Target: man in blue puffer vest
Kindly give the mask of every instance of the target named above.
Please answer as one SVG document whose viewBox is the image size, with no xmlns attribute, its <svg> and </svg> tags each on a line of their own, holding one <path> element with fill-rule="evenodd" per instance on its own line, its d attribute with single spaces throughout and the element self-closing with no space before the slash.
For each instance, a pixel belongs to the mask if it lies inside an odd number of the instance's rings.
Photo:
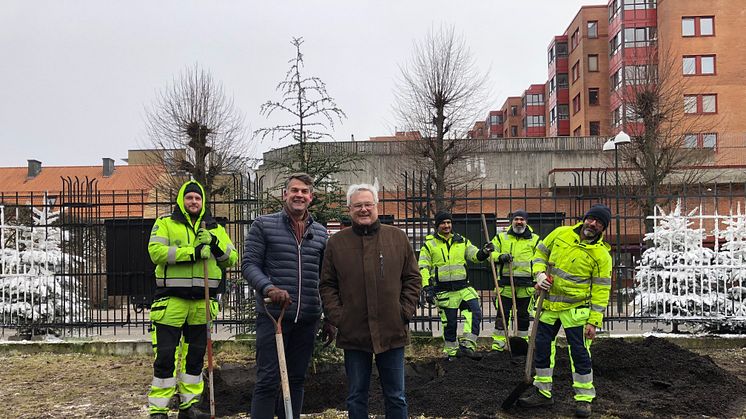
<svg viewBox="0 0 746 419">
<path fill-rule="evenodd" d="M 284 208 L 279 212 L 258 217 L 252 224 L 247 238 L 242 261 L 242 272 L 256 292 L 257 319 L 256 323 L 257 379 L 251 403 L 251 418 L 268 419 L 276 416 L 285 417 L 283 404 L 279 402 L 280 375 L 276 349 L 274 324 L 267 314 L 277 317 L 282 307 L 287 308 L 282 323 L 282 327 L 293 414 L 298 419 L 302 410 L 305 376 L 311 356 L 322 310 L 319 292 L 320 268 L 328 236 L 326 228 L 314 221 L 308 210 L 313 197 L 313 179 L 306 173 L 289 175 L 283 192 Z M 325 331 L 331 342 L 335 332 L 331 325 L 324 325 Z M 264 305 L 264 297 L 270 298 L 273 303 Z"/>
</svg>

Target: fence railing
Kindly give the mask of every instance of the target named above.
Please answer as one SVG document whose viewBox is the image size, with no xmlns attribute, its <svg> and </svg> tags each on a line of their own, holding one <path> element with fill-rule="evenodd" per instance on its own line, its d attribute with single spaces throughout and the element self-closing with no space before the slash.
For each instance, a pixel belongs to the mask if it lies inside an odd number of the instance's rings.
<svg viewBox="0 0 746 419">
<path fill-rule="evenodd" d="M 99 192 L 95 180 L 67 180 L 56 196 L 33 196 L 24 203 L 18 200 L 0 206 L 0 254 L 2 258 L 0 277 L 0 317 L 3 335 L 7 329 L 26 335 L 45 333 L 51 330 L 64 335 L 87 336 L 145 334 L 149 326 L 149 305 L 153 287 L 153 266 L 147 254 L 147 242 L 154 219 L 173 210 L 174 196 L 125 193 Z M 706 322 L 725 319 L 742 320 L 743 312 L 733 309 L 735 299 L 683 317 L 679 306 L 667 305 L 651 297 L 655 282 L 639 282 L 639 261 L 644 251 L 655 244 L 645 233 L 660 221 L 654 217 L 651 222 L 638 204 L 648 198 L 627 192 L 617 198 L 613 187 L 595 184 L 591 186 L 576 184 L 561 188 L 515 188 L 501 189 L 481 187 L 448 192 L 447 200 L 454 215 L 454 230 L 469 238 L 477 246 L 482 245 L 481 214 L 487 215 L 490 237 L 509 224 L 509 214 L 518 209 L 529 212 L 529 224 L 542 238 L 557 226 L 577 223 L 594 202 L 604 203 L 612 209 L 613 221 L 605 233 L 605 240 L 610 244 L 614 263 L 611 300 L 606 312 L 607 321 L 641 322 L 658 320 L 669 321 Z M 746 209 L 746 184 L 723 184 L 694 185 L 674 193 L 662 186 L 660 195 L 652 197 L 668 214 L 679 201 L 682 211 L 697 210 L 702 216 L 696 221 L 704 231 L 697 248 L 718 251 L 730 241 L 719 233 L 726 229 L 727 216 L 741 205 Z M 380 193 L 379 213 L 383 222 L 391 223 L 405 231 L 417 251 L 433 227 L 431 221 L 433 198 L 429 195 L 426 175 L 408 174 L 401 189 L 383 189 Z M 237 249 L 242 253 L 251 222 L 262 210 L 262 187 L 244 177 L 234 179 L 233 195 L 210 203 L 213 214 L 223 222 Z M 222 312 L 216 320 L 217 327 L 232 334 L 252 331 L 254 315 L 253 293 L 236 266 L 225 272 L 225 287 L 221 292 Z M 485 265 L 468 264 L 469 279 L 483 297 L 484 323 L 495 322 L 491 273 Z M 706 268 L 732 276 L 718 281 L 718 287 L 691 286 L 702 300 L 710 291 L 721 296 L 746 294 L 740 275 L 734 280 L 734 261 L 727 269 L 723 263 L 713 263 Z M 439 319 L 435 307 L 419 308 L 412 329 L 425 331 L 438 329 Z M 332 233 L 343 226 L 329 224 Z M 704 284 L 703 276 L 694 268 L 695 275 Z"/>
</svg>

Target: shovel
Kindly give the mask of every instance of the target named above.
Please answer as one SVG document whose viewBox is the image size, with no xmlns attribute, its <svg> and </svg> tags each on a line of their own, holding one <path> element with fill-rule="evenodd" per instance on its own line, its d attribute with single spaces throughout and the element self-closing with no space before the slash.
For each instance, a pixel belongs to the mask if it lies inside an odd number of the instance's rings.
<svg viewBox="0 0 746 419">
<path fill-rule="evenodd" d="M 513 275 L 513 265 L 511 260 L 509 267 L 509 275 L 511 288 L 512 306 L 512 330 L 513 336 L 508 339 L 510 342 L 510 346 L 512 349 L 511 353 L 515 355 L 526 355 L 528 347 L 526 340 L 518 336 L 517 335 L 518 315 L 516 297 L 516 291 Z M 511 254 L 512 252 L 512 245 L 511 247 Z"/>
<path fill-rule="evenodd" d="M 205 306 L 206 312 L 206 340 L 208 364 L 208 385 L 209 397 L 210 417 L 211 419 L 215 418 L 215 404 L 213 378 L 213 355 L 211 333 L 211 304 L 209 292 L 209 275 L 208 260 L 204 258 L 203 262 Z M 206 228 L 206 224 L 203 220 L 201 224 L 201 228 Z"/>
<path fill-rule="evenodd" d="M 524 380 L 517 385 L 503 402 L 501 405 L 502 410 L 506 410 L 512 407 L 521 395 L 523 393 L 533 385 L 533 375 L 532 373 L 534 357 L 536 337 L 542 309 L 543 301 L 546 295 L 546 291 L 541 290 L 536 303 L 536 310 L 534 322 L 531 329 L 530 338 L 528 345 L 527 355 L 526 359 Z"/>
<path fill-rule="evenodd" d="M 288 374 L 285 356 L 281 322 L 285 312 L 285 307 L 283 306 L 277 319 L 275 319 L 267 310 L 266 313 L 275 325 L 275 329 L 276 349 L 278 357 L 278 363 L 280 371 L 281 384 L 285 414 L 285 419 L 293 419 L 292 407 L 290 394 Z M 267 297 L 264 300 L 265 304 L 271 303 L 271 299 Z"/>
<path fill-rule="evenodd" d="M 506 340 L 506 347 L 511 355 L 512 357 L 511 342 L 508 336 L 507 323 L 501 298 L 500 297 L 500 289 L 494 263 L 492 261 L 491 254 L 488 258 L 488 262 L 491 268 L 492 276 L 494 281 L 496 293 L 496 301 L 500 311 L 501 319 Z M 486 242 L 490 242 L 489 235 L 485 215 L 482 213 L 481 218 L 484 234 Z"/>
</svg>

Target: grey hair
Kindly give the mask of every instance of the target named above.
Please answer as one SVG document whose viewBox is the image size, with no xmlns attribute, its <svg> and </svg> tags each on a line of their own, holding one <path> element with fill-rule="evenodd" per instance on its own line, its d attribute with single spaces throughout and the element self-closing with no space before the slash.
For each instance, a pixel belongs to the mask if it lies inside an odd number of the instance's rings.
<svg viewBox="0 0 746 419">
<path fill-rule="evenodd" d="M 348 207 L 351 203 L 351 199 L 353 195 L 359 192 L 364 191 L 368 191 L 372 193 L 374 202 L 376 205 L 378 202 L 378 189 L 377 185 L 373 185 L 365 183 L 361 184 L 353 184 L 349 186 L 346 196 L 346 200 Z"/>
</svg>

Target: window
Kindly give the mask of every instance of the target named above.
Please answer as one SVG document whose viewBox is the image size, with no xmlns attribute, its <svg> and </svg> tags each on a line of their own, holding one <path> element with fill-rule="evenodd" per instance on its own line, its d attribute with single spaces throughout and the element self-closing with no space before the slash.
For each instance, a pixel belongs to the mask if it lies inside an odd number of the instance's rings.
<svg viewBox="0 0 746 419">
<path fill-rule="evenodd" d="M 592 54 L 588 56 L 588 71 L 591 72 L 597 72 L 598 70 L 598 55 Z"/>
<path fill-rule="evenodd" d="M 569 87 L 568 78 L 568 74 L 566 73 L 560 73 L 556 75 L 557 79 L 557 87 L 558 89 L 567 88 Z"/>
<path fill-rule="evenodd" d="M 556 54 L 558 58 L 566 57 L 568 53 L 568 46 L 566 42 L 556 43 Z"/>
<path fill-rule="evenodd" d="M 599 136 L 600 134 L 600 121 L 590 121 L 589 124 L 589 135 L 594 136 Z"/>
<path fill-rule="evenodd" d="M 499 138 L 499 134 L 496 132 L 494 132 L 490 134 L 490 138 L 493 139 Z"/>
<path fill-rule="evenodd" d="M 578 94 L 572 99 L 573 114 L 575 114 L 580 111 L 581 107 L 581 103 L 580 94 Z"/>
<path fill-rule="evenodd" d="M 511 105 L 510 112 L 511 112 L 511 116 L 516 116 L 518 115 L 517 106 L 515 105 Z"/>
<path fill-rule="evenodd" d="M 642 27 L 638 28 L 628 28 L 624 29 L 624 44 L 625 48 L 640 47 L 651 45 L 657 38 L 657 32 L 655 27 Z"/>
<path fill-rule="evenodd" d="M 655 9 L 656 7 L 656 0 L 624 0 L 624 10 L 634 10 Z"/>
<path fill-rule="evenodd" d="M 684 134 L 682 141 L 682 147 L 687 148 L 700 148 L 715 149 L 717 145 L 717 133 L 703 133 L 701 134 Z"/>
<path fill-rule="evenodd" d="M 653 83 L 656 79 L 657 66 L 653 65 L 633 65 L 624 67 L 624 84 L 629 85 L 633 85 Z"/>
<path fill-rule="evenodd" d="M 549 80 L 548 85 L 548 91 L 550 96 L 553 94 L 556 88 L 556 77 L 553 77 Z"/>
<path fill-rule="evenodd" d="M 574 83 L 578 80 L 580 76 L 579 69 L 579 61 L 577 61 L 572 67 L 572 82 Z"/>
<path fill-rule="evenodd" d="M 511 137 L 517 137 L 518 135 L 518 126 L 512 125 L 510 129 L 511 131 Z"/>
<path fill-rule="evenodd" d="M 577 137 L 581 136 L 581 126 L 579 126 L 573 130 L 573 132 L 572 136 Z"/>
<path fill-rule="evenodd" d="M 541 127 L 545 126 L 545 119 L 544 115 L 528 115 L 525 120 L 526 126 L 527 127 L 529 128 L 534 127 Z"/>
<path fill-rule="evenodd" d="M 698 144 L 698 135 L 694 134 L 686 134 L 685 136 L 684 134 L 683 142 L 682 146 L 685 148 L 696 148 Z"/>
<path fill-rule="evenodd" d="M 555 55 L 555 49 L 553 45 L 548 51 L 548 64 L 550 64 L 554 61 Z"/>
<path fill-rule="evenodd" d="M 590 38 L 598 38 L 598 22 L 596 21 L 588 21 L 587 24 L 587 37 Z"/>
<path fill-rule="evenodd" d="M 525 96 L 525 100 L 526 106 L 540 106 L 544 105 L 544 95 L 542 94 L 528 94 Z"/>
<path fill-rule="evenodd" d="M 571 36 L 571 50 L 573 50 L 578 46 L 580 37 L 579 28 L 576 28 L 572 35 Z"/>
<path fill-rule="evenodd" d="M 684 111 L 688 114 L 700 114 L 717 113 L 717 94 L 702 94 L 700 95 L 684 95 Z"/>
<path fill-rule="evenodd" d="M 716 148 L 717 142 L 717 134 L 715 133 L 704 133 L 706 134 L 702 134 L 702 147 L 705 148 Z"/>
<path fill-rule="evenodd" d="M 620 4 L 621 0 L 611 0 L 608 6 L 608 12 L 609 22 L 611 22 L 618 14 L 620 10 Z"/>
<path fill-rule="evenodd" d="M 609 55 L 612 56 L 619 52 L 622 42 L 622 32 L 621 30 L 615 34 L 611 39 L 609 42 L 609 51 L 610 51 Z"/>
<path fill-rule="evenodd" d="M 588 91 L 588 101 L 590 106 L 594 106 L 599 105 L 599 88 L 589 88 Z"/>
<path fill-rule="evenodd" d="M 714 36 L 714 16 L 701 16 L 699 17 L 682 17 L 682 36 L 686 37 L 705 36 Z"/>
<path fill-rule="evenodd" d="M 622 73 L 623 69 L 620 68 L 620 69 L 615 72 L 610 78 L 610 85 L 611 91 L 617 90 L 617 89 L 621 87 L 623 82 Z"/>
<path fill-rule="evenodd" d="M 490 118 L 490 124 L 492 125 L 499 124 L 497 115 L 491 115 Z"/>
<path fill-rule="evenodd" d="M 569 105 L 565 104 L 561 104 L 557 105 L 557 110 L 558 120 L 568 120 L 569 118 Z"/>
<path fill-rule="evenodd" d="M 701 55 L 699 56 L 683 56 L 683 75 L 715 75 L 715 55 Z"/>
<path fill-rule="evenodd" d="M 556 107 L 552 107 L 549 113 L 550 125 L 554 125 L 556 121 Z"/>
<path fill-rule="evenodd" d="M 622 114 L 623 110 L 621 104 L 620 106 L 613 110 L 611 114 L 611 118 L 612 126 L 615 127 L 621 125 L 622 121 Z"/>
</svg>

